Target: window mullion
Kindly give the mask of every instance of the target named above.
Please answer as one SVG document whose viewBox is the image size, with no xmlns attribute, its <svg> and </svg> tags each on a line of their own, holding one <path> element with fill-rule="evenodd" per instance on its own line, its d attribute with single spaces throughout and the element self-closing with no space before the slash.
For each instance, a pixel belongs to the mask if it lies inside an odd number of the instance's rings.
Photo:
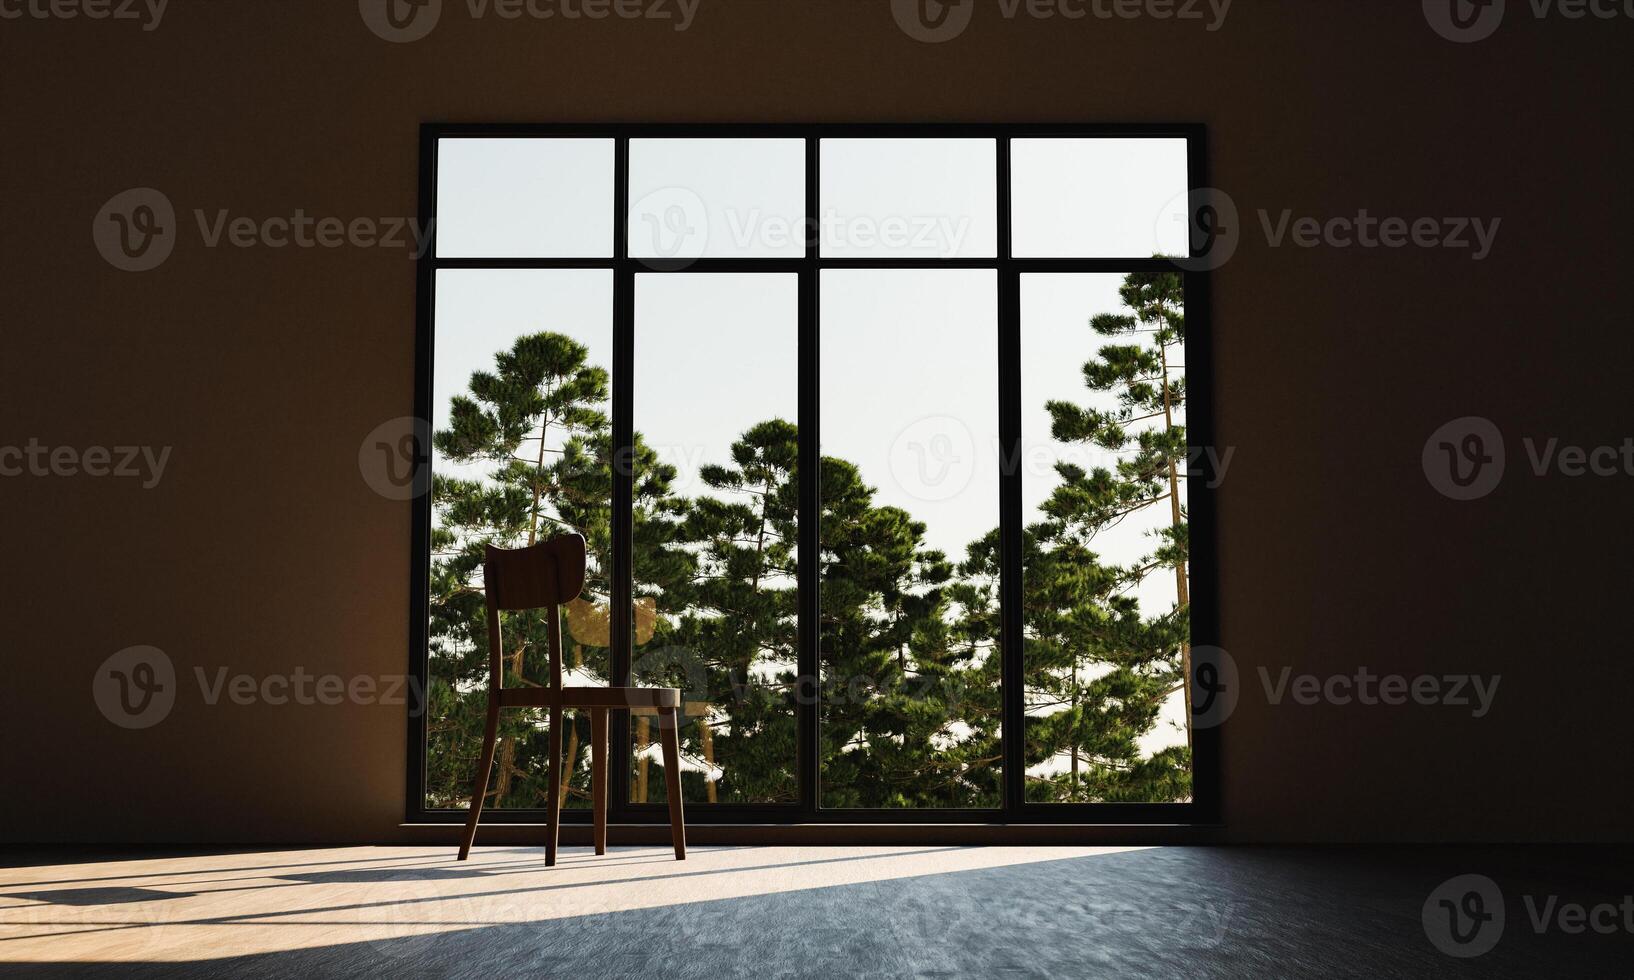
<svg viewBox="0 0 1634 980">
<path fill-rule="evenodd" d="M 819 773 L 820 607 L 820 529 L 821 493 L 819 479 L 821 462 L 819 376 L 819 249 L 818 231 L 820 140 L 815 137 L 806 139 L 806 252 L 799 283 L 798 426 L 799 436 L 798 675 L 803 681 L 797 685 L 798 763 L 797 767 L 802 813 L 813 818 L 819 810 Z"/>
<path fill-rule="evenodd" d="M 1000 526 L 1001 530 L 1000 609 L 1001 704 L 1002 806 L 1011 817 L 1018 816 L 1025 798 L 1025 705 L 1022 655 L 1022 538 L 1023 522 L 1021 452 L 1020 276 L 1012 260 L 1011 142 L 1008 138 L 997 139 L 998 271 L 998 372 L 1000 446 Z"/>
<path fill-rule="evenodd" d="M 612 553 L 610 600 L 610 682 L 615 685 L 630 684 L 633 598 L 633 528 L 634 460 L 633 403 L 634 271 L 628 265 L 628 206 L 629 138 L 621 137 L 615 141 L 614 230 L 615 249 L 612 396 L 612 509 L 610 530 Z M 612 712 L 610 737 L 612 777 L 609 796 L 613 818 L 624 819 L 629 798 L 629 776 L 631 768 L 630 713 Z"/>
</svg>

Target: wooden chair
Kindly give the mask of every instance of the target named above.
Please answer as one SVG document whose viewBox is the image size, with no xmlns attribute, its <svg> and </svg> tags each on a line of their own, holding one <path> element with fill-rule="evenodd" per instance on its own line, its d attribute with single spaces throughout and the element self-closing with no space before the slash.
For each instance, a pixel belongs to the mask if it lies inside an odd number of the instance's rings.
<svg viewBox="0 0 1634 980">
<path fill-rule="evenodd" d="M 677 860 L 685 860 L 685 837 L 679 763 L 678 714 L 682 693 L 674 688 L 594 687 L 563 687 L 559 606 L 578 597 L 585 581 L 586 547 L 582 537 L 567 534 L 521 550 L 504 550 L 488 546 L 483 569 L 490 659 L 490 683 L 484 743 L 474 785 L 471 805 L 458 856 L 465 861 L 474 841 L 495 754 L 499 716 L 504 708 L 549 708 L 546 865 L 555 865 L 563 783 L 562 736 L 564 711 L 590 711 L 595 854 L 606 854 L 608 710 L 655 709 L 659 716 L 672 840 Z M 546 609 L 550 680 L 549 687 L 505 688 L 503 683 L 501 611 Z"/>
</svg>

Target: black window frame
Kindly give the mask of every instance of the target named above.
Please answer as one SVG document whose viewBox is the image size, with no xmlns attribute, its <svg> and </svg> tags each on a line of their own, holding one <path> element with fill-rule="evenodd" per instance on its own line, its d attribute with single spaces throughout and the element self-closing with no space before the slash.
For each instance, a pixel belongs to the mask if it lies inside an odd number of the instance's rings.
<svg viewBox="0 0 1634 980">
<path fill-rule="evenodd" d="M 1000 469 L 1001 582 L 1002 807 L 991 809 L 834 809 L 819 807 L 818 706 L 813 697 L 797 698 L 799 804 L 686 803 L 692 822 L 715 824 L 988 824 L 1213 825 L 1220 813 L 1220 728 L 1193 727 L 1192 800 L 1172 803 L 1027 803 L 1024 798 L 1023 731 L 1025 700 L 1020 603 L 1022 586 L 1021 275 L 1029 273 L 1118 273 L 1174 270 L 1182 275 L 1186 313 L 1187 434 L 1190 447 L 1213 447 L 1210 273 L 1196 252 L 1186 266 L 1149 256 L 1117 258 L 1012 258 L 1010 140 L 1032 138 L 1178 138 L 1186 142 L 1188 189 L 1207 188 L 1205 126 L 1194 124 L 520 124 L 426 123 L 420 130 L 419 211 L 431 240 L 418 260 L 414 417 L 432 419 L 435 288 L 439 269 L 610 269 L 614 274 L 612 424 L 617 460 L 627 459 L 633 439 L 633 356 L 636 276 L 643 274 L 797 273 L 799 282 L 798 430 L 801 471 L 798 576 L 800 690 L 815 691 L 820 673 L 817 593 L 819 545 L 819 280 L 822 269 L 994 269 L 998 279 L 998 418 L 1004 454 Z M 802 258 L 702 258 L 676 261 L 628 256 L 629 142 L 636 138 L 800 138 L 805 141 L 807 230 L 819 227 L 820 141 L 825 138 L 982 138 L 996 141 L 998 254 L 991 258 L 821 258 L 816 234 L 809 233 Z M 439 258 L 436 247 L 437 153 L 442 138 L 598 138 L 614 140 L 613 255 L 609 258 Z M 1189 569 L 1193 649 L 1218 645 L 1215 479 L 1210 479 L 1210 455 L 1193 451 L 1188 465 Z M 633 475 L 628 465 L 614 466 L 611 622 L 614 679 L 627 682 L 633 641 L 631 536 Z M 428 676 L 430 536 L 433 504 L 429 478 L 413 502 L 408 669 L 424 691 Z M 631 756 L 628 714 L 614 713 L 611 736 L 609 821 L 626 824 L 663 824 L 669 819 L 665 805 L 628 803 Z M 466 810 L 425 807 L 426 721 L 422 703 L 409 710 L 405 822 L 435 824 L 463 822 Z M 484 809 L 485 823 L 543 823 L 543 809 Z M 564 823 L 588 823 L 589 810 L 563 810 Z"/>
</svg>

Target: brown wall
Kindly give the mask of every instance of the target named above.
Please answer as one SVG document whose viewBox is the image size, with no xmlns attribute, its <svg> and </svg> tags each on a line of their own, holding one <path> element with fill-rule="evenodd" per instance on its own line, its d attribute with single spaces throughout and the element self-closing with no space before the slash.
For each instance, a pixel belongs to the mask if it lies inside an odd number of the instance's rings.
<svg viewBox="0 0 1634 980">
<path fill-rule="evenodd" d="M 1224 730 L 1225 817 L 1232 840 L 1628 839 L 1634 768 L 1627 737 L 1630 477 L 1533 477 L 1519 440 L 1526 435 L 1593 447 L 1634 435 L 1628 390 L 1633 141 L 1622 101 L 1633 79 L 1634 20 L 1535 20 L 1522 2 L 1490 41 L 1457 46 L 1434 35 L 1415 3 L 1239 1 L 1217 33 L 1195 22 L 1005 19 L 985 0 L 965 36 L 938 46 L 909 40 L 883 1 L 705 0 L 687 33 L 655 23 L 475 20 L 454 0 L 429 39 L 392 46 L 367 33 L 351 0 L 267 3 L 174 0 L 157 31 L 119 22 L 0 20 L 5 133 L 0 236 L 0 444 L 174 446 L 162 483 L 150 491 L 120 479 L 0 477 L 0 663 L 0 837 L 10 840 L 386 840 L 400 837 L 404 747 L 401 708 L 204 706 L 191 670 L 391 674 L 405 667 L 409 506 L 380 498 L 359 478 L 357 445 L 376 423 L 412 411 L 414 268 L 399 251 L 204 248 L 192 209 L 246 215 L 406 216 L 416 209 L 418 123 L 429 121 L 1198 121 L 1210 127 L 1212 178 L 1242 209 L 1242 245 L 1214 282 L 1218 434 L 1237 453 L 1219 497 L 1223 641 L 1245 673 L 1244 698 Z M 1318 673 L 1497 672 L 1504 679 L 1487 718 L 1452 707 L 1268 706 L 1253 670 L 1286 665 Z M 1256 212 L 1308 214 L 1501 217 L 1494 252 L 1268 247 Z M 113 193 L 143 184 L 164 190 L 183 217 L 181 244 L 159 270 L 116 272 L 92 248 L 91 219 Z M 1464 414 L 1490 417 L 1507 437 L 1509 475 L 1489 498 L 1460 504 L 1437 495 L 1420 469 L 1420 449 L 1437 425 Z M 91 676 L 106 656 L 132 644 L 156 644 L 175 661 L 185 692 L 162 725 L 135 733 L 111 725 L 92 702 Z"/>
</svg>

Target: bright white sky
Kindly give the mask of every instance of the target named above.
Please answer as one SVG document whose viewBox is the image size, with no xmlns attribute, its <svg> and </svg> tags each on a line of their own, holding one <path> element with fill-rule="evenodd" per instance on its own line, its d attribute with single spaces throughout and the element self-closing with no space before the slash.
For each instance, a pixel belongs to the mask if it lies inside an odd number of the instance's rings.
<svg viewBox="0 0 1634 980">
<path fill-rule="evenodd" d="M 927 523 L 928 542 L 954 558 L 998 522 L 997 275 L 989 270 L 828 270 L 820 282 L 823 452 L 858 463 L 881 503 L 900 506 Z M 635 428 L 679 470 L 678 490 L 697 493 L 700 465 L 728 461 L 727 448 L 748 425 L 775 416 L 795 421 L 797 406 L 797 284 L 793 274 L 651 274 L 636 280 Z M 439 255 L 469 257 L 603 257 L 611 254 L 613 208 L 611 140 L 444 139 L 439 166 Z M 992 256 L 997 245 L 994 143 L 990 140 L 824 140 L 821 150 L 822 252 L 829 256 Z M 632 141 L 630 230 L 631 254 L 648 257 L 799 256 L 805 152 L 800 140 L 688 140 Z M 1124 256 L 1185 251 L 1185 152 L 1182 140 L 1013 140 L 1014 248 L 1018 256 Z M 611 365 L 613 276 L 606 270 L 444 270 L 437 277 L 433 425 L 446 427 L 450 399 L 522 333 L 555 330 L 586 343 L 593 363 Z M 1092 314 L 1121 311 L 1117 274 L 1035 274 L 1022 278 L 1024 498 L 1029 523 L 1054 483 L 1053 462 L 1067 457 L 1092 467 L 1114 461 L 1051 440 L 1045 402 L 1055 397 L 1110 407 L 1110 399 L 1083 388 L 1081 365 L 1106 340 L 1088 328 Z M 1131 563 L 1153 547 L 1149 531 L 1169 522 L 1166 502 L 1102 535 L 1106 560 Z M 1139 592 L 1143 607 L 1156 612 L 1175 602 L 1173 577 L 1156 573 Z M 1173 742 L 1171 732 L 1155 735 L 1150 747 Z"/>
<path fill-rule="evenodd" d="M 697 475 L 704 464 L 730 464 L 729 447 L 743 431 L 758 422 L 774 418 L 798 422 L 798 280 L 794 274 L 694 274 L 645 274 L 637 276 L 635 301 L 634 398 L 635 427 L 660 456 L 677 467 L 676 490 L 691 495 L 705 490 Z"/>
</svg>

